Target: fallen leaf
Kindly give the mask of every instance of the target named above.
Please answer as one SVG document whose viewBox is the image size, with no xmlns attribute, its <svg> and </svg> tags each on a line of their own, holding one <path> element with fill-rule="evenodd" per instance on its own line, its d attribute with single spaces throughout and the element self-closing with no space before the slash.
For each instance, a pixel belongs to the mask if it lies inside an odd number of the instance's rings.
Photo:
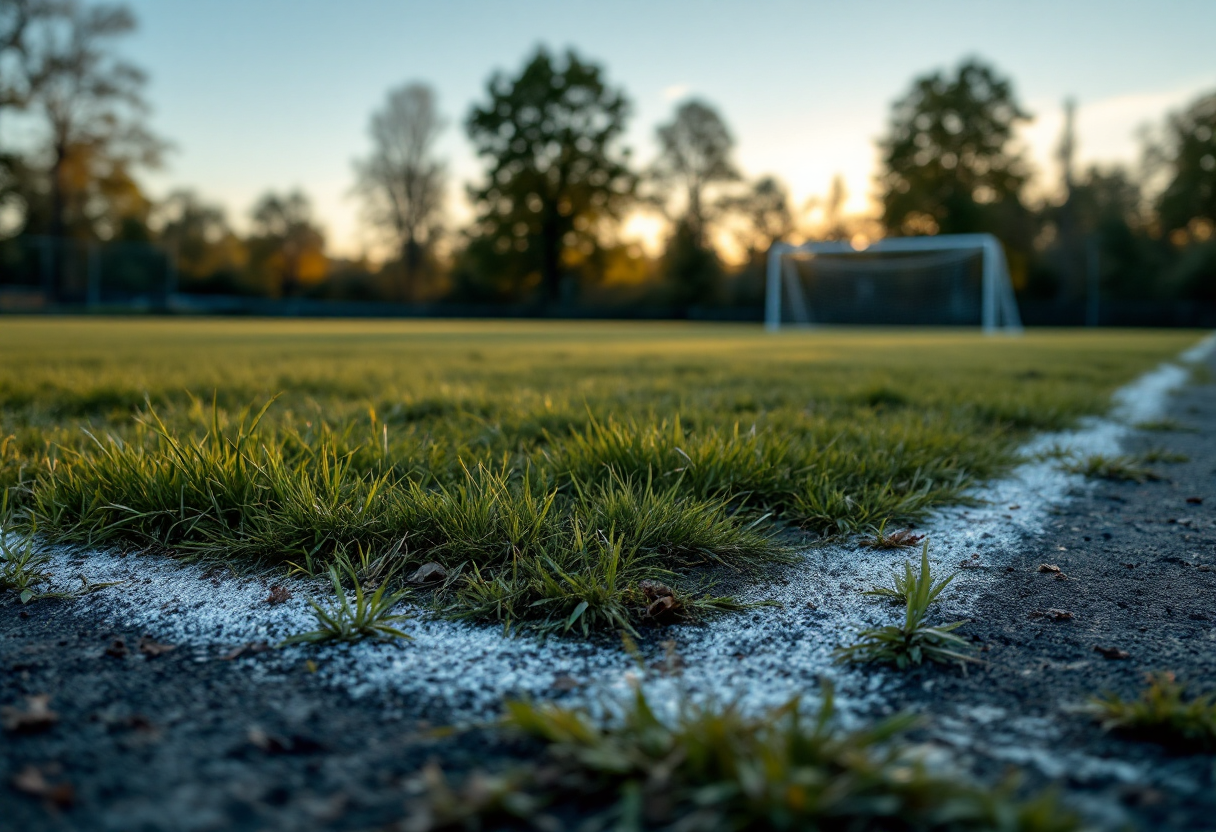
<svg viewBox="0 0 1216 832">
<path fill-rule="evenodd" d="M 140 652 L 146 655 L 149 659 L 154 658 L 176 649 L 176 645 L 160 643 L 147 636 L 142 636 L 139 641 L 137 647 Z"/>
<path fill-rule="evenodd" d="M 269 594 L 265 602 L 271 606 L 276 606 L 286 602 L 292 598 L 292 594 L 286 587 L 279 585 L 274 585 L 269 588 Z"/>
<path fill-rule="evenodd" d="M 1038 568 L 1037 572 L 1050 574 L 1057 580 L 1067 580 L 1068 576 L 1056 565 L 1043 563 Z"/>
<path fill-rule="evenodd" d="M 105 650 L 105 655 L 115 658 L 124 658 L 128 655 L 129 651 L 124 639 L 120 638 L 115 638 Z"/>
<path fill-rule="evenodd" d="M 681 606 L 672 589 L 666 585 L 655 581 L 644 580 L 637 584 L 648 604 L 642 614 L 642 618 L 656 619 L 679 612 Z"/>
<path fill-rule="evenodd" d="M 248 731 L 248 738 L 251 744 L 269 754 L 310 754 L 324 751 L 325 747 L 319 742 L 309 737 L 299 734 L 288 737 L 282 737 L 265 733 L 260 728 L 254 727 Z"/>
<path fill-rule="evenodd" d="M 264 652 L 270 649 L 269 645 L 264 641 L 243 644 L 233 649 L 229 652 L 221 656 L 221 660 L 230 661 L 247 654 L 251 655 Z"/>
<path fill-rule="evenodd" d="M 0 721 L 7 732 L 18 734 L 32 734 L 47 730 L 58 722 L 60 716 L 49 708 L 50 697 L 47 693 L 27 697 L 25 710 L 7 705 L 0 709 Z"/>
<path fill-rule="evenodd" d="M 437 562 L 429 562 L 422 565 L 407 578 L 409 583 L 418 584 L 432 583 L 442 581 L 446 579 L 448 574 L 447 569 Z"/>
<path fill-rule="evenodd" d="M 1186 497 L 1186 503 L 1196 505 L 1201 505 L 1203 502 L 1203 498 L 1196 496 Z"/>
<path fill-rule="evenodd" d="M 1111 660 L 1121 660 L 1129 658 L 1129 653 L 1116 647 L 1104 647 L 1099 645 L 1095 645 L 1094 650 L 1105 658 Z"/>
<path fill-rule="evenodd" d="M 53 784 L 48 782 L 44 773 L 35 766 L 29 765 L 24 768 L 11 779 L 11 785 L 17 791 L 28 795 L 45 799 L 58 808 L 70 808 L 76 799 L 73 787 L 67 783 L 61 783 Z"/>
<path fill-rule="evenodd" d="M 1070 611 L 1052 608 L 1044 610 L 1035 610 L 1030 613 L 1030 618 L 1045 618 L 1054 621 L 1065 621 L 1074 619 L 1074 614 Z"/>
<path fill-rule="evenodd" d="M 566 692 L 574 690 L 582 686 L 579 681 L 568 675 L 563 674 L 556 677 L 552 685 L 553 690 L 561 692 Z"/>
<path fill-rule="evenodd" d="M 861 540 L 860 545 L 873 548 L 896 548 L 911 547 L 923 540 L 925 536 L 916 534 L 910 529 L 905 529 L 886 535 L 876 535 L 875 537 Z"/>
</svg>

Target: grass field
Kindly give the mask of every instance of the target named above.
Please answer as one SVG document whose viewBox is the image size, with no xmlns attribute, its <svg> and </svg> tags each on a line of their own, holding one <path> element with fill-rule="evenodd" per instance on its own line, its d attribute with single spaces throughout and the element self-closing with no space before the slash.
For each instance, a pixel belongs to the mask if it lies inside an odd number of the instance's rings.
<svg viewBox="0 0 1216 832">
<path fill-rule="evenodd" d="M 169 547 L 180 555 L 225 561 L 240 567 L 291 564 L 316 574 L 339 562 L 371 582 L 397 582 L 421 563 L 443 566 L 432 600 L 449 615 L 586 633 L 733 606 L 712 594 L 709 577 L 787 557 L 773 530 L 789 527 L 833 535 L 911 520 L 1012 465 L 1014 447 L 1032 431 L 1058 429 L 1107 408 L 1111 391 L 1196 341 L 1188 332 L 1033 333 L 1015 340 L 954 331 L 832 331 L 767 335 L 755 327 L 669 324 L 320 321 L 68 320 L 9 319 L 0 321 L 0 472 L 10 523 L 61 541 Z"/>
</svg>

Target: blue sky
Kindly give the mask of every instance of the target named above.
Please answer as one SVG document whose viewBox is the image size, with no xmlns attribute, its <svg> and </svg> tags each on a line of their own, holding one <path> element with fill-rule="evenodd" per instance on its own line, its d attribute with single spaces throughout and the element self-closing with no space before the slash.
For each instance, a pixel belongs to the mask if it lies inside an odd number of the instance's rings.
<svg viewBox="0 0 1216 832">
<path fill-rule="evenodd" d="M 1137 2 L 1072 0 L 1000 2 L 811 2 L 683 0 L 494 0 L 397 0 L 134 0 L 141 30 L 126 43 L 126 54 L 149 71 L 154 126 L 177 145 L 166 169 L 149 180 L 156 195 L 183 184 L 224 205 L 239 226 L 256 197 L 269 188 L 300 187 L 309 194 L 337 252 L 354 254 L 374 241 L 359 225 L 357 201 L 350 197 L 352 160 L 364 152 L 366 121 L 391 87 L 413 79 L 431 82 L 451 123 L 440 146 L 455 175 L 449 208 L 457 219 L 467 215 L 461 183 L 480 170 L 463 135 L 463 118 L 495 68 L 514 72 L 537 44 L 575 49 L 604 65 L 611 80 L 625 88 L 636 105 L 628 140 L 643 163 L 653 156 L 653 130 L 683 94 L 705 97 L 720 109 L 738 138 L 738 161 L 748 174 L 775 173 L 787 181 L 799 203 L 825 191 L 834 172 L 846 176 L 853 210 L 864 210 L 872 190 L 875 139 L 883 132 L 890 105 L 919 73 L 980 54 L 1014 79 L 1020 100 L 1038 117 L 1023 137 L 1048 189 L 1058 174 L 1050 165 L 1065 96 L 1078 99 L 1081 160 L 1130 161 L 1138 156 L 1135 128 L 1216 87 L 1216 3 L 1209 0 Z"/>
</svg>

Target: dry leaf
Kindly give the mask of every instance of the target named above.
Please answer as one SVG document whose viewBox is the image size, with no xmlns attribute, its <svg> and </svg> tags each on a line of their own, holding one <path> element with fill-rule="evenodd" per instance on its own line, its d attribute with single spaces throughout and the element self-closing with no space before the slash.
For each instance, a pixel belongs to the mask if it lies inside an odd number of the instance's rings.
<svg viewBox="0 0 1216 832">
<path fill-rule="evenodd" d="M 1112 660 L 1121 660 L 1129 658 L 1129 653 L 1116 647 L 1106 647 L 1095 645 L 1094 651 L 1102 655 L 1104 658 Z"/>
<path fill-rule="evenodd" d="M 286 602 L 292 598 L 292 594 L 286 587 L 279 585 L 274 585 L 269 588 L 269 593 L 265 602 L 271 606 L 276 606 Z"/>
<path fill-rule="evenodd" d="M 916 534 L 910 529 L 905 529 L 886 535 L 878 533 L 875 537 L 861 540 L 860 545 L 873 548 L 900 548 L 913 546 L 923 540 L 925 536 Z"/>
<path fill-rule="evenodd" d="M 74 788 L 68 783 L 53 784 L 48 782 L 42 771 L 31 765 L 24 768 L 12 778 L 11 785 L 17 791 L 31 796 L 43 798 L 58 807 L 66 809 L 72 806 L 75 800 Z"/>
<path fill-rule="evenodd" d="M 553 690 L 561 692 L 566 692 L 574 690 L 581 686 L 579 681 L 568 675 L 563 674 L 556 677 L 552 685 Z"/>
<path fill-rule="evenodd" d="M 429 562 L 424 564 L 411 574 L 407 579 L 409 583 L 416 584 L 422 584 L 438 582 L 446 579 L 448 574 L 447 569 L 437 562 Z"/>
<path fill-rule="evenodd" d="M 1055 621 L 1063 621 L 1072 620 L 1075 616 L 1071 611 L 1051 608 L 1045 610 L 1035 610 L 1030 613 L 1030 618 L 1044 618 Z"/>
<path fill-rule="evenodd" d="M 47 730 L 58 722 L 59 718 L 57 713 L 49 709 L 50 696 L 45 694 L 27 697 L 25 710 L 9 706 L 0 708 L 0 718 L 6 731 L 18 734 L 32 734 Z"/>
<path fill-rule="evenodd" d="M 1060 570 L 1060 569 L 1057 565 L 1044 563 L 1039 566 L 1037 571 L 1041 573 L 1047 573 L 1052 575 L 1055 580 L 1068 580 L 1068 576 Z"/>
<path fill-rule="evenodd" d="M 176 645 L 157 642 L 148 636 L 143 636 L 139 641 L 137 646 L 139 651 L 147 656 L 149 659 L 157 657 L 175 649 Z"/>
<path fill-rule="evenodd" d="M 290 737 L 283 737 L 267 734 L 259 728 L 253 726 L 248 733 L 248 738 L 251 744 L 269 754 L 308 754 L 315 753 L 325 750 L 324 746 L 312 738 L 300 735 L 294 735 Z"/>
<path fill-rule="evenodd" d="M 230 661 L 247 654 L 251 655 L 264 652 L 270 649 L 269 645 L 264 641 L 245 643 L 237 647 L 225 654 L 221 656 L 221 660 Z"/>
<path fill-rule="evenodd" d="M 666 585 L 655 581 L 643 580 L 638 586 L 648 604 L 642 614 L 642 618 L 657 619 L 680 612 L 681 605 L 675 596 L 673 590 Z"/>
</svg>

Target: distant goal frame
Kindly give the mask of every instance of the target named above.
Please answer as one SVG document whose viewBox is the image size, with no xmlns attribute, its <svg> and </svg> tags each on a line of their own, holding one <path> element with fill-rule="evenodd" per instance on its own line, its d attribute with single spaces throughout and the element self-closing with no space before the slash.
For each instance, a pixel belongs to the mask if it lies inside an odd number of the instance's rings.
<svg viewBox="0 0 1216 832">
<path fill-rule="evenodd" d="M 899 237 L 885 238 L 863 247 L 855 247 L 848 241 L 811 241 L 796 245 L 779 241 L 770 248 L 767 264 L 765 306 L 765 329 L 773 333 L 781 328 L 783 281 L 793 296 L 801 297 L 802 290 L 796 272 L 791 269 L 789 257 L 800 255 L 835 255 L 897 253 L 915 253 L 941 251 L 974 251 L 982 256 L 981 329 L 986 334 L 1020 334 L 1023 329 L 1003 248 L 997 238 L 989 234 L 958 234 L 915 237 Z M 797 322 L 796 326 L 813 326 L 810 320 Z"/>
</svg>

